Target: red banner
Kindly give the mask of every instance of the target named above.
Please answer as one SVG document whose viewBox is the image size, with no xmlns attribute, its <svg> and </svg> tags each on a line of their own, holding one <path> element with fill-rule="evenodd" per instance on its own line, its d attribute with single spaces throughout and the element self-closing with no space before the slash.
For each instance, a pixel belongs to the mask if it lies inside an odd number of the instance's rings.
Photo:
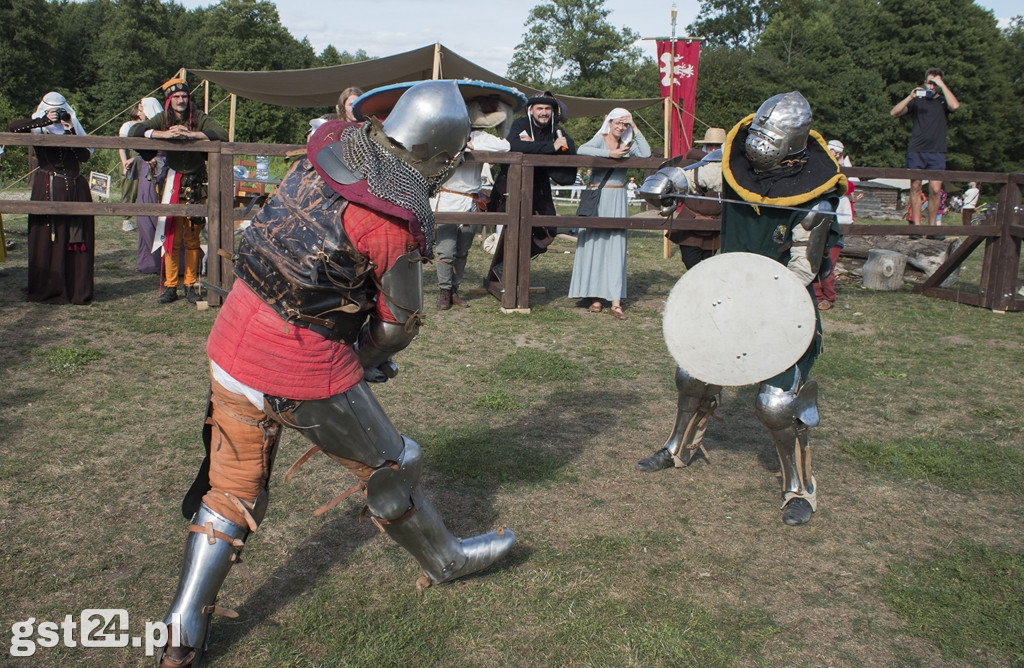
<svg viewBox="0 0 1024 668">
<path fill-rule="evenodd" d="M 669 125 L 670 139 L 667 143 L 666 158 L 686 154 L 693 142 L 692 134 L 700 48 L 700 40 L 677 40 L 674 44 L 675 49 L 672 53 L 673 42 L 669 40 L 657 42 L 662 97 L 671 100 Z"/>
</svg>

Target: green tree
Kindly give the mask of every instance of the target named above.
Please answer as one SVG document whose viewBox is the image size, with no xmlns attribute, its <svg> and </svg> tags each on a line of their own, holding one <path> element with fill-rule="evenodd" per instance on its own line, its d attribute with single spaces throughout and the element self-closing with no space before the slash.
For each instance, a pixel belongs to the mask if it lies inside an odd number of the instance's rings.
<svg viewBox="0 0 1024 668">
<path fill-rule="evenodd" d="M 640 50 L 632 44 L 640 38 L 636 32 L 627 27 L 619 31 L 605 20 L 611 11 L 604 8 L 604 0 L 547 0 L 532 9 L 526 22 L 526 32 L 516 48 L 508 70 L 509 78 L 541 89 L 550 88 L 577 95 L 595 97 L 614 97 L 630 87 L 631 73 L 644 59 Z"/>
<path fill-rule="evenodd" d="M 0 94 L 6 97 L 16 114 L 22 114 L 33 109 L 43 94 L 50 90 L 63 87 L 56 68 L 62 55 L 54 27 L 54 13 L 51 5 L 44 0 L 3 0 L 0 5 Z"/>
<path fill-rule="evenodd" d="M 604 0 L 546 0 L 531 10 L 522 41 L 518 44 L 508 68 L 508 78 L 536 88 L 574 96 L 602 98 L 628 98 L 658 97 L 658 66 L 634 45 L 639 38 L 639 34 L 627 27 L 617 29 L 606 21 L 610 10 L 604 8 Z M 571 119 L 567 124 L 568 131 L 580 142 L 588 138 L 600 127 L 601 118 Z M 638 112 L 646 127 L 661 131 L 660 107 Z M 644 132 L 655 145 L 654 132 Z"/>
<path fill-rule="evenodd" d="M 712 47 L 724 46 L 735 49 L 751 48 L 772 17 L 785 4 L 785 0 L 702 0 L 697 18 L 688 28 L 690 35 L 702 37 Z"/>
</svg>

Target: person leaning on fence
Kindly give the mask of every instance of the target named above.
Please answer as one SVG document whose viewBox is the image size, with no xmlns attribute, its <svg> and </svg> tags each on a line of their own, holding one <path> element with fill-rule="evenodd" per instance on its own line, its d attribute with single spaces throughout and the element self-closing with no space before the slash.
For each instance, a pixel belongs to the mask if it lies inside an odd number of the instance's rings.
<svg viewBox="0 0 1024 668">
<path fill-rule="evenodd" d="M 135 184 L 133 202 L 141 204 L 155 204 L 160 202 L 160 192 L 166 171 L 165 156 L 163 152 L 159 152 L 156 156 L 147 161 L 137 154 L 130 156 L 126 170 L 126 179 L 129 175 Z M 160 257 L 154 247 L 154 242 L 158 220 L 156 216 L 138 215 L 136 219 L 138 233 L 137 244 L 136 271 L 145 274 L 158 274 L 160 270 Z M 155 117 L 164 110 L 157 98 L 147 97 L 141 100 L 139 107 L 143 114 L 142 119 L 131 121 L 123 125 L 119 132 L 119 136 L 128 137 L 132 127 L 141 120 Z"/>
<path fill-rule="evenodd" d="M 475 227 L 471 225 L 451 224 L 437 224 L 436 229 L 436 272 L 439 292 L 436 306 L 441 310 L 449 310 L 453 304 L 460 307 L 469 307 L 468 303 L 459 294 L 459 288 L 464 277 L 468 256 L 475 233 Z M 467 147 L 470 151 L 493 152 L 508 152 L 511 144 L 503 137 L 507 134 L 512 119 L 513 107 L 494 96 L 484 96 L 466 101 L 472 130 Z M 443 212 L 468 212 L 478 210 L 478 196 L 483 186 L 479 164 L 470 163 L 459 166 L 431 200 L 433 210 Z M 497 128 L 498 136 L 488 133 L 488 128 Z"/>
<path fill-rule="evenodd" d="M 591 302 L 588 307 L 591 312 L 602 312 L 604 299 L 612 303 L 609 311 L 616 319 L 627 320 L 620 301 L 626 296 L 626 267 L 627 229 L 603 229 L 580 227 L 568 294 L 569 298 L 585 298 Z M 601 127 L 592 139 L 579 147 L 578 154 L 616 159 L 632 156 L 646 158 L 652 154 L 648 143 L 634 123 L 630 112 L 622 108 L 614 108 L 606 117 Z M 627 193 L 625 189 L 627 169 L 623 168 L 595 168 L 590 189 L 600 189 L 596 216 L 624 218 L 628 215 Z"/>
<path fill-rule="evenodd" d="M 730 131 L 723 149 L 722 253 L 749 253 L 764 256 L 787 268 L 814 294 L 809 285 L 827 266 L 822 257 L 839 237 L 834 211 L 848 184 L 819 134 L 811 129 L 811 107 L 797 90 L 771 97 Z M 821 348 L 821 318 L 816 314 L 815 332 L 807 349 L 792 367 L 760 383 L 755 402 L 756 416 L 771 433 L 780 460 L 782 476 L 782 521 L 789 526 L 807 523 L 817 507 L 817 486 L 812 473 L 808 431 L 818 424 L 817 384 L 807 378 Z M 702 439 L 709 420 L 720 403 L 722 387 L 706 383 L 677 366 L 675 378 L 678 395 L 676 423 L 663 448 L 636 463 L 636 469 L 645 472 L 688 466 L 702 449 Z M 674 193 L 686 193 L 689 187 L 684 170 L 667 166 L 646 179 L 639 192 L 649 203 L 662 207 L 663 213 L 671 213 L 675 206 Z"/>
<path fill-rule="evenodd" d="M 515 120 L 507 135 L 511 151 L 527 154 L 552 155 L 574 155 L 576 151 L 575 143 L 559 124 L 567 119 L 564 105 L 548 91 L 527 99 L 527 116 Z M 533 170 L 532 196 L 533 200 L 532 213 L 538 215 L 556 215 L 551 186 L 552 181 L 559 185 L 572 185 L 575 181 L 576 167 L 538 167 Z M 502 229 L 492 263 L 484 280 L 484 287 L 500 300 L 502 289 L 503 243 L 506 229 Z M 509 168 L 508 164 L 502 164 L 488 206 L 488 211 L 505 211 L 508 184 L 507 180 Z M 535 227 L 531 235 L 531 258 L 544 253 L 555 237 L 556 228 Z"/>
<path fill-rule="evenodd" d="M 121 166 L 122 184 L 121 203 L 135 203 L 138 187 L 138 177 L 136 172 L 132 170 L 133 164 L 131 149 L 123 148 L 118 149 Z M 122 124 L 119 130 L 119 136 L 126 137 L 129 129 L 137 122 L 146 118 L 141 101 L 133 106 L 129 112 L 129 119 Z M 126 232 L 134 231 L 135 227 L 130 216 L 125 216 L 122 222 L 122 230 Z"/>
<path fill-rule="evenodd" d="M 94 291 L 95 221 L 93 216 L 74 215 L 28 214 L 28 301 L 58 304 L 86 304 L 92 301 Z M 30 165 L 38 163 L 31 175 L 31 200 L 47 202 L 91 202 L 92 198 L 86 178 L 81 173 L 81 164 L 91 158 L 92 148 L 48 147 L 40 146 L 30 150 Z M 37 134 L 86 135 L 74 109 L 60 93 L 50 92 L 45 95 L 30 118 L 12 121 L 9 127 L 10 132 L 29 132 Z"/>
<path fill-rule="evenodd" d="M 224 129 L 204 112 L 194 107 L 187 81 L 174 77 L 162 85 L 165 99 L 163 112 L 132 127 L 129 134 L 134 137 L 177 140 L 215 140 L 226 141 L 228 137 Z M 199 285 L 201 229 L 205 222 L 205 217 L 167 216 L 163 232 L 163 287 L 157 300 L 161 305 L 178 300 L 178 288 L 181 272 L 179 261 L 182 244 L 185 250 L 184 283 L 186 299 L 194 305 L 201 297 Z M 206 152 L 166 151 L 166 162 L 168 169 L 163 196 L 164 203 L 205 204 L 207 185 Z M 151 151 L 142 151 L 143 159 L 152 159 L 156 153 Z"/>
<path fill-rule="evenodd" d="M 250 535 L 261 525 L 269 502 L 269 478 L 284 427 L 296 428 L 313 446 L 286 474 L 286 481 L 307 458 L 321 451 L 355 475 L 360 482 L 317 510 L 323 513 L 356 491 L 370 520 L 411 555 L 423 569 L 422 586 L 448 582 L 486 569 L 512 548 L 516 534 L 503 529 L 467 538 L 453 536 L 421 487 L 423 459 L 420 445 L 398 432 L 366 383 L 392 379 L 398 371 L 391 358 L 413 341 L 422 319 L 422 265 L 431 255 L 434 221 L 428 198 L 459 163 L 470 129 L 465 102 L 453 80 L 416 83 L 401 96 L 383 123 L 372 117 L 364 123 L 329 121 L 313 132 L 303 159 L 296 162 L 238 242 L 235 280 L 211 330 L 207 346 L 212 387 L 203 432 L 207 455 L 181 509 L 190 522 L 178 589 L 165 619 L 173 643 L 162 652 L 162 665 L 180 668 L 202 660 L 211 614 L 225 612 L 216 606 L 217 594 Z"/>
</svg>

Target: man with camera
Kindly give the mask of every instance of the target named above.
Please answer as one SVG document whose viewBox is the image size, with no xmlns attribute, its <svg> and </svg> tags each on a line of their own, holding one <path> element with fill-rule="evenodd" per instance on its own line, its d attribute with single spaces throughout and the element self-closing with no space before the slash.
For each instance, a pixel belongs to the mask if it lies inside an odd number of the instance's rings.
<svg viewBox="0 0 1024 668">
<path fill-rule="evenodd" d="M 958 100 L 943 80 L 944 72 L 938 68 L 928 68 L 923 86 L 916 87 L 890 111 L 892 117 L 899 117 L 909 113 L 912 121 L 912 135 L 906 153 L 905 168 L 910 169 L 922 169 L 945 170 L 946 142 L 948 115 L 959 108 Z M 928 212 L 930 225 L 936 225 L 942 186 L 941 180 L 929 178 Z M 911 225 L 921 223 L 921 200 L 922 184 L 920 179 L 911 179 Z"/>
</svg>

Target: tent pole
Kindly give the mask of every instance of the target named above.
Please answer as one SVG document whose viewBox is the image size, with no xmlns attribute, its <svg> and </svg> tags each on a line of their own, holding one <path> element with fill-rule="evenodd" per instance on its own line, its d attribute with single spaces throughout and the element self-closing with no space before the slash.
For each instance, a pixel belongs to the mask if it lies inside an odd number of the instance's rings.
<svg viewBox="0 0 1024 668">
<path fill-rule="evenodd" d="M 228 136 L 230 142 L 234 142 L 235 138 L 235 126 L 236 114 L 237 96 L 233 92 L 230 96 L 230 112 Z"/>
<path fill-rule="evenodd" d="M 432 73 L 432 79 L 436 80 L 440 78 L 441 68 L 440 56 L 441 56 L 440 50 L 441 46 L 439 42 L 436 42 L 434 46 L 433 68 Z"/>
</svg>

